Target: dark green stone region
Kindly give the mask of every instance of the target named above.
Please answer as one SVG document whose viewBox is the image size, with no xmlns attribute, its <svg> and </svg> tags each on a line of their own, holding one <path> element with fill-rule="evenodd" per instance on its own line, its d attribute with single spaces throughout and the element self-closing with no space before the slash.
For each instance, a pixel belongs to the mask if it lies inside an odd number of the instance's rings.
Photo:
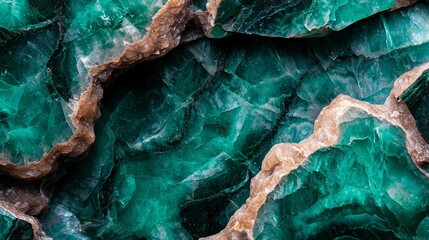
<svg viewBox="0 0 429 240">
<path fill-rule="evenodd" d="M 429 181 L 428 177 L 417 168 L 410 158 L 406 149 L 404 134 L 400 129 L 385 122 L 371 117 L 352 109 L 347 114 L 355 115 L 354 119 L 340 124 L 340 138 L 337 144 L 331 147 L 319 150 L 312 154 L 304 164 L 283 178 L 281 182 L 271 194 L 259 212 L 254 230 L 255 239 L 427 239 L 429 235 Z"/>
<path fill-rule="evenodd" d="M 419 130 L 426 142 L 429 142 L 429 109 L 428 105 L 429 101 L 429 71 L 427 70 L 402 94 L 400 97 L 407 105 L 409 109 L 416 121 Z"/>
<path fill-rule="evenodd" d="M 12 215 L 6 211 L 0 208 L 0 239 L 7 240 L 29 240 L 33 239 L 33 232 L 31 224 L 16 218 Z"/>
</svg>

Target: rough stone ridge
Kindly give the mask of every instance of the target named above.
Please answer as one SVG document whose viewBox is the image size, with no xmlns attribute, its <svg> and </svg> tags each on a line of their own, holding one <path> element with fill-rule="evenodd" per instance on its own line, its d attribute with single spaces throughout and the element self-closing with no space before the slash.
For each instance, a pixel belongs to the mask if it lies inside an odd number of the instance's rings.
<svg viewBox="0 0 429 240">
<path fill-rule="evenodd" d="M 394 87 L 384 105 L 373 105 L 342 95 L 338 96 L 331 104 L 323 109 L 315 123 L 314 133 L 308 138 L 299 143 L 287 143 L 275 145 L 268 153 L 263 161 L 261 171 L 252 179 L 250 196 L 245 203 L 231 218 L 226 228 L 216 235 L 201 239 L 253 239 L 253 229 L 257 215 L 261 207 L 265 202 L 269 193 L 271 193 L 280 182 L 282 178 L 301 165 L 306 161 L 311 154 L 320 149 L 332 146 L 338 141 L 339 135 L 339 126 L 344 120 L 343 115 L 351 109 L 357 109 L 367 113 L 369 115 L 379 119 L 384 120 L 395 126 L 399 127 L 405 132 L 407 149 L 412 159 L 417 166 L 425 164 L 429 158 L 429 146 L 424 140 L 417 128 L 415 121 L 404 102 L 398 100 L 399 95 L 427 69 L 429 68 L 429 62 L 406 73 L 396 80 Z M 423 169 L 423 173 L 427 174 Z"/>
</svg>

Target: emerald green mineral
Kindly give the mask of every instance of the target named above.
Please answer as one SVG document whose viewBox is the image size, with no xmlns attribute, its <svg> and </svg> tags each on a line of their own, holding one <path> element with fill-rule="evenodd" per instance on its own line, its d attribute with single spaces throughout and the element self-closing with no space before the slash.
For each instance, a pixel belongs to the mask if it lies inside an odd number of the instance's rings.
<svg viewBox="0 0 429 240">
<path fill-rule="evenodd" d="M 82 94 L 90 86 L 91 79 L 88 73 L 90 68 L 114 59 L 122 53 L 127 45 L 143 38 L 153 15 L 159 10 L 165 1 L 70 1 L 38 0 L 32 1 L 22 0 L 0 1 L 0 73 L 0 151 L 2 162 L 23 165 L 38 161 L 56 145 L 68 141 L 82 122 L 70 119 Z M 60 154 L 66 155 L 67 151 L 53 150 L 52 156 L 44 156 L 51 159 Z M 93 112 L 94 119 L 97 113 Z"/>
<path fill-rule="evenodd" d="M 28 223 L 15 217 L 11 214 L 4 210 L 5 209 L 0 208 L 0 239 L 8 240 L 31 239 L 33 238 L 33 233 L 32 226 Z"/>
<path fill-rule="evenodd" d="M 386 122 L 375 119 L 364 114 L 359 114 L 354 120 L 345 122 L 340 125 L 340 139 L 335 146 L 318 150 L 301 166 L 286 176 L 271 194 L 258 214 L 254 231 L 255 239 L 427 239 L 429 225 L 429 180 L 426 172 L 421 172 L 410 159 L 405 145 L 404 132 Z"/>
<path fill-rule="evenodd" d="M 424 34 L 408 35 L 379 35 L 387 24 L 392 29 L 426 28 L 421 32 L 429 30 L 429 25 L 415 23 L 429 16 L 428 5 L 417 5 L 409 9 L 385 14 L 324 38 L 297 41 L 254 37 L 232 37 L 222 40 L 201 40 L 178 48 L 162 59 L 141 65 L 122 76 L 112 86 L 107 88 L 102 103 L 102 117 L 96 126 L 97 139 L 87 158 L 72 166 L 61 184 L 57 188 L 52 199 L 52 206 L 42 220 L 48 234 L 78 239 L 82 237 L 107 239 L 130 238 L 165 239 L 191 239 L 212 235 L 223 229 L 231 216 L 245 201 L 249 194 L 250 179 L 259 171 L 261 160 L 273 144 L 281 142 L 298 142 L 312 134 L 315 119 L 321 110 L 341 93 L 372 103 L 382 104 L 389 94 L 395 79 L 405 72 L 429 60 L 429 36 Z M 389 156 L 406 159 L 411 167 L 400 131 L 382 122 L 369 119 L 354 121 L 354 129 L 361 127 L 366 131 L 348 133 L 342 138 L 377 139 L 377 144 L 360 146 L 356 151 L 373 151 L 376 156 L 384 156 L 384 151 L 392 151 Z M 74 222 L 72 230 L 53 225 L 54 219 L 62 219 L 60 224 Z M 379 181 L 367 178 L 363 170 L 354 174 L 363 181 Z M 376 160 L 367 159 L 375 164 L 371 171 L 376 172 L 384 168 Z M 384 130 L 383 141 L 374 136 L 374 129 Z M 383 147 L 389 137 L 395 137 L 392 146 Z M 321 150 L 316 156 L 327 158 L 331 155 Z M 347 165 L 348 160 L 337 156 L 334 160 Z M 388 159 L 386 164 L 393 164 L 396 159 Z M 273 239 L 283 239 L 285 235 L 279 235 Z M 344 177 L 350 169 L 344 167 Z M 422 173 L 419 181 L 425 182 Z M 405 17 L 404 12 L 414 17 Z"/>
<path fill-rule="evenodd" d="M 418 76 L 398 99 L 392 99 L 391 92 L 406 83 L 397 78 L 409 71 L 402 80 L 415 78 L 415 68 L 429 62 L 429 4 L 424 2 L 387 0 L 347 1 L 314 0 L 310 1 L 202 0 L 130 0 L 2 0 L 0 4 L 0 201 L 7 203 L 23 216 L 35 216 L 32 223 L 17 218 L 5 209 L 0 211 L 0 239 L 58 239 L 197 239 L 210 236 L 215 240 L 231 231 L 227 238 L 287 239 L 429 239 L 429 174 L 423 168 L 428 161 L 427 144 L 420 136 L 429 140 L 428 116 L 429 70 Z M 274 160 L 265 157 L 277 143 L 306 144 L 314 150 L 306 156 L 306 148 L 295 147 L 300 156 Z M 235 215 L 246 209 L 259 190 L 266 196 L 250 222 L 235 222 Z M 322 137 L 339 136 L 333 144 L 308 140 L 316 130 L 326 128 L 342 114 L 348 114 L 332 135 L 329 128 Z M 317 118 L 333 101 L 345 108 L 352 103 L 340 101 L 347 98 L 355 101 L 356 106 L 346 112 L 339 111 L 328 118 Z M 259 183 L 270 183 L 263 175 L 279 177 L 272 188 L 255 189 Z M 290 162 L 297 164 L 287 174 L 277 167 Z M 267 170 L 266 166 L 276 161 L 277 166 Z M 370 114 L 363 108 L 376 109 Z"/>
<path fill-rule="evenodd" d="M 215 27 L 213 33 L 216 36 L 222 36 L 222 31 L 236 33 L 256 34 L 265 36 L 278 37 L 313 37 L 326 35 L 332 30 L 339 31 L 356 22 L 367 17 L 394 7 L 396 0 L 370 0 L 366 1 L 352 0 L 333 1 L 325 0 L 270 0 L 266 1 L 250 0 L 222 0 L 217 10 L 217 14 L 215 20 Z"/>
</svg>

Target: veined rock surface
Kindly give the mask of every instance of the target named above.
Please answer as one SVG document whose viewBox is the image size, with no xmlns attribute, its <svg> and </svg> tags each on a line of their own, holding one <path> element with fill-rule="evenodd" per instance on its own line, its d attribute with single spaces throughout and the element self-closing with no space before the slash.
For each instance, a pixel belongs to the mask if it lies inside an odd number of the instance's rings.
<svg viewBox="0 0 429 240">
<path fill-rule="evenodd" d="M 428 108 L 429 98 L 429 3 L 422 1 L 353 1 L 309 0 L 299 1 L 163 0 L 151 1 L 93 0 L 4 0 L 0 5 L 0 239 L 337 239 L 427 239 L 429 235 L 429 145 Z"/>
</svg>

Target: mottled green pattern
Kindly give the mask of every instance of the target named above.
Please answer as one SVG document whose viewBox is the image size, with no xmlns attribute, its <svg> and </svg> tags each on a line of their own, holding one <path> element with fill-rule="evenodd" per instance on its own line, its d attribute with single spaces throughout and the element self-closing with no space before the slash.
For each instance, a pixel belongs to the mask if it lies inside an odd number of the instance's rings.
<svg viewBox="0 0 429 240">
<path fill-rule="evenodd" d="M 32 226 L 28 223 L 24 221 L 20 220 L 16 218 L 6 211 L 0 208 L 0 239 L 5 240 L 29 240 L 33 239 L 33 233 Z"/>
<path fill-rule="evenodd" d="M 361 113 L 351 110 L 349 114 L 353 120 L 346 121 L 340 125 L 340 139 L 335 146 L 319 150 L 310 156 L 307 162 L 286 176 L 269 196 L 267 201 L 259 212 L 254 230 L 256 239 L 414 239 L 427 239 L 429 223 L 429 180 L 414 164 L 411 160 L 406 149 L 404 135 L 401 130 L 383 121 L 378 120 Z"/>
<path fill-rule="evenodd" d="M 290 40 L 236 37 L 222 40 L 202 40 L 175 50 L 165 58 L 140 66 L 118 79 L 117 84 L 107 89 L 102 105 L 102 119 L 96 125 L 97 140 L 88 157 L 70 168 L 67 176 L 54 194 L 51 210 L 41 220 L 49 235 L 79 239 L 83 234 L 92 238 L 115 239 L 119 238 L 188 239 L 214 234 L 224 227 L 228 219 L 247 197 L 250 178 L 259 171 L 260 161 L 274 143 L 298 141 L 312 133 L 314 121 L 321 109 L 342 93 L 373 103 L 382 103 L 388 95 L 395 79 L 401 74 L 417 65 L 429 60 L 429 39 L 419 39 L 425 44 L 415 44 L 416 35 L 396 36 L 393 40 L 406 37 L 404 44 L 387 46 L 387 41 L 373 46 L 362 55 L 360 46 L 379 39 L 383 27 L 379 23 L 384 21 L 392 28 L 410 25 L 429 14 L 413 14 L 429 6 L 418 5 L 411 9 L 383 15 L 340 34 L 318 40 Z M 331 40 L 336 37 L 344 39 L 343 45 Z M 352 33 L 362 29 L 371 29 L 357 35 Z M 54 224 L 60 218 L 64 228 Z M 413 16 L 405 19 L 403 12 Z M 72 227 L 66 225 L 70 221 Z"/>
<path fill-rule="evenodd" d="M 217 15 L 215 21 L 216 26 L 212 33 L 217 37 L 221 37 L 225 33 L 222 31 L 262 35 L 267 36 L 290 37 L 302 37 L 326 35 L 331 29 L 337 31 L 342 29 L 360 20 L 393 7 L 396 0 L 370 0 L 366 1 L 354 0 L 342 0 L 338 1 L 328 0 L 266 0 L 262 1 L 258 0 L 222 0 L 217 11 Z"/>
</svg>

